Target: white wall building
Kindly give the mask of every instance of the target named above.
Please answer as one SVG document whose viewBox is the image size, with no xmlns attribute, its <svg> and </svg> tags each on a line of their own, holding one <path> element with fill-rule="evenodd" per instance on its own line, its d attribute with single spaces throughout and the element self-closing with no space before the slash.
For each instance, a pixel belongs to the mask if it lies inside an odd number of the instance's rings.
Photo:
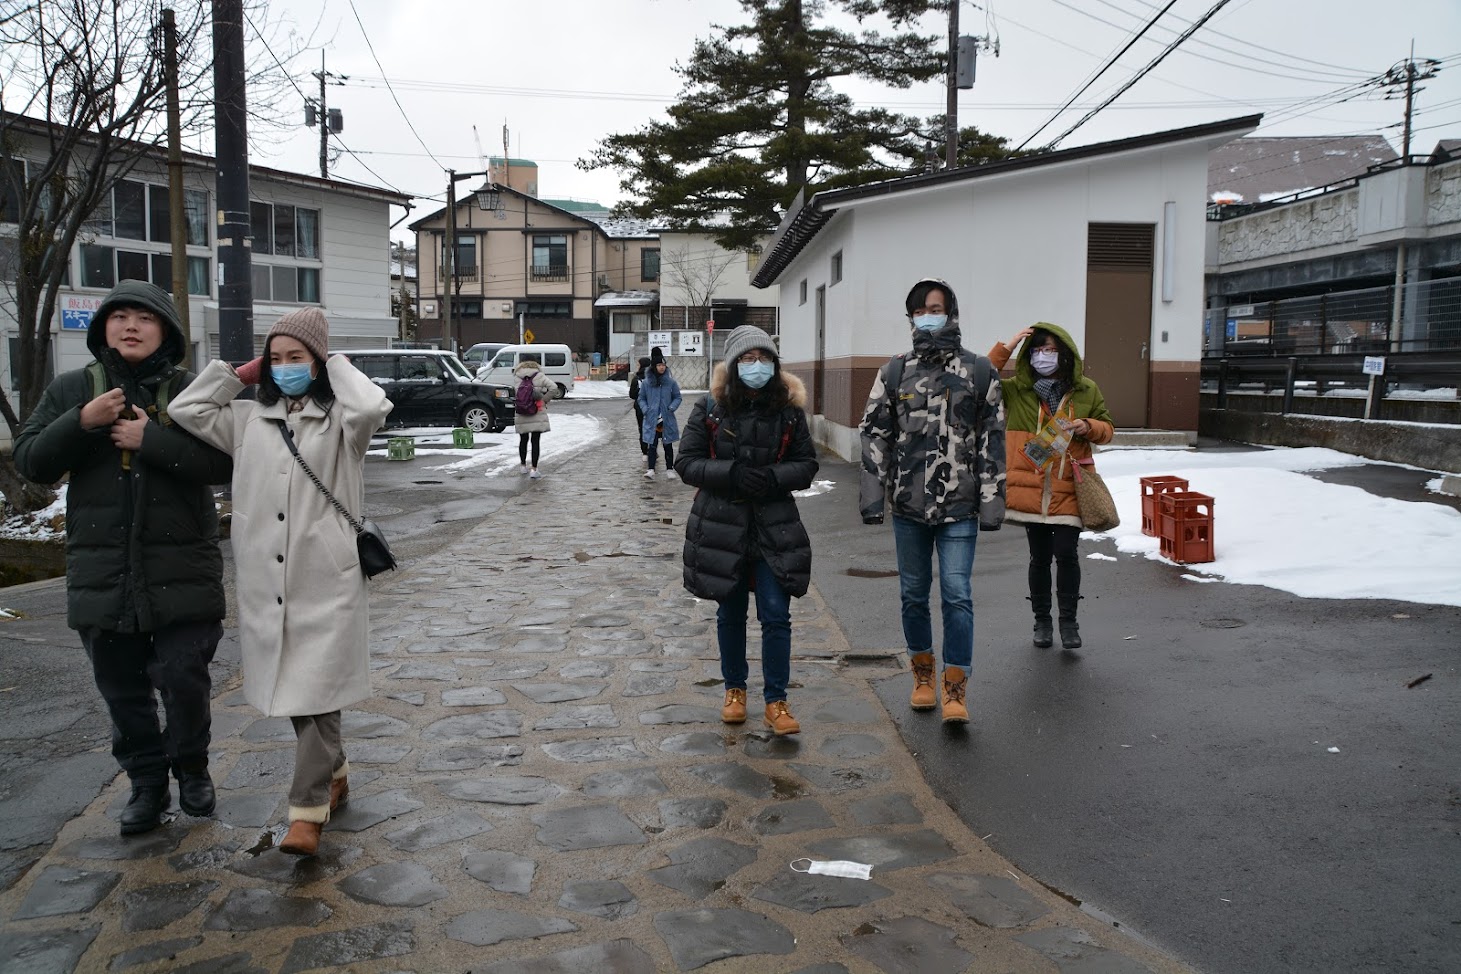
<svg viewBox="0 0 1461 974">
<path fill-rule="evenodd" d="M 890 356 L 912 347 L 903 302 L 914 282 L 929 277 L 946 279 L 957 295 L 965 347 L 981 354 L 1025 325 L 1044 320 L 1062 325 L 1082 348 L 1089 374 L 1099 382 L 1119 427 L 1197 431 L 1202 334 L 1207 156 L 1211 149 L 1256 128 L 1258 115 L 819 194 L 792 209 L 775 235 L 752 283 L 777 289 L 783 363 L 809 383 L 817 438 L 844 457 L 858 455 L 857 430 L 876 371 Z"/>
</svg>

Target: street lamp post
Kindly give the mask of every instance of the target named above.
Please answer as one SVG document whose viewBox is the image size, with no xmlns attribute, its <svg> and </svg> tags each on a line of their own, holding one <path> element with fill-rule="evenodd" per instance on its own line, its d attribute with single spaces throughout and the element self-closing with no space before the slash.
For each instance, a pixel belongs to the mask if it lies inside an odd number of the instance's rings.
<svg viewBox="0 0 1461 974">
<path fill-rule="evenodd" d="M 461 173 L 448 169 L 447 204 L 447 227 L 442 258 L 442 265 L 445 272 L 444 303 L 446 310 L 446 326 L 442 337 L 454 346 L 460 346 L 457 309 L 455 299 L 456 229 L 456 203 L 455 186 L 456 182 L 477 177 L 486 177 L 489 181 L 472 193 L 482 211 L 495 211 L 501 207 L 501 194 L 496 184 L 492 182 L 490 171 Z"/>
</svg>

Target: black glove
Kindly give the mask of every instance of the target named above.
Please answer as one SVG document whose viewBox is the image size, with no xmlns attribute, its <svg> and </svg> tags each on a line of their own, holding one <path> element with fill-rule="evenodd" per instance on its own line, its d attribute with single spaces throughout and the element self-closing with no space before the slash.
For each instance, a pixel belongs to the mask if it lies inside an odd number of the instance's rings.
<svg viewBox="0 0 1461 974">
<path fill-rule="evenodd" d="M 763 497 L 769 492 L 773 485 L 774 481 L 769 471 L 762 467 L 742 467 L 740 471 L 740 479 L 739 488 L 742 493 L 751 497 Z"/>
</svg>

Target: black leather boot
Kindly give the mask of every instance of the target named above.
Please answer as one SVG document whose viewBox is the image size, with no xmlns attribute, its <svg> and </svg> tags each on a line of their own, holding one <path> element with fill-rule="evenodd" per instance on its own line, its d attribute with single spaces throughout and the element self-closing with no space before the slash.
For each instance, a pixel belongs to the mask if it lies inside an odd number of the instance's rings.
<svg viewBox="0 0 1461 974">
<path fill-rule="evenodd" d="M 180 768 L 175 771 L 179 786 L 179 803 L 183 812 L 193 817 L 206 817 L 213 814 L 216 804 L 216 792 L 205 762 L 202 766 L 185 770 Z"/>
<path fill-rule="evenodd" d="M 1059 606 L 1059 627 L 1063 649 L 1080 649 L 1083 645 L 1077 620 L 1077 606 L 1080 596 L 1076 594 L 1059 593 L 1057 597 Z"/>
<path fill-rule="evenodd" d="M 120 831 L 124 836 L 148 832 L 158 827 L 171 799 L 170 791 L 166 782 L 158 784 L 134 784 L 130 800 L 123 810 L 120 820 Z"/>
<path fill-rule="evenodd" d="M 1050 567 L 1048 563 L 1040 566 L 1031 563 L 1028 573 L 1030 589 L 1029 599 L 1034 614 L 1033 645 L 1037 648 L 1048 648 L 1052 645 L 1053 633 L 1051 614 L 1052 603 L 1050 590 L 1051 582 Z"/>
</svg>

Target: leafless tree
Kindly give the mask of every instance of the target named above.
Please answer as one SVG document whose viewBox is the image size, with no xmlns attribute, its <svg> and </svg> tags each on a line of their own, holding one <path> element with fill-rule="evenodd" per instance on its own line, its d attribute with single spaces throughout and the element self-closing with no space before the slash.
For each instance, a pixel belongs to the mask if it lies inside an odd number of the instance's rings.
<svg viewBox="0 0 1461 974">
<path fill-rule="evenodd" d="M 672 251 L 661 252 L 662 277 L 668 286 L 683 293 L 689 308 L 708 309 L 726 271 L 736 260 L 745 258 L 742 251 L 725 249 L 707 237 Z"/>
<path fill-rule="evenodd" d="M 9 366 L 19 394 L 16 404 L 0 383 L 0 412 L 14 437 L 43 394 L 50 363 L 50 335 L 74 244 L 86 238 L 88 222 L 144 158 L 161 156 L 166 147 L 165 78 L 162 54 L 161 11 L 166 4 L 149 0 L 0 0 L 0 223 L 15 224 L 13 236 L 0 237 L 0 282 L 20 335 Z M 208 3 L 176 3 L 178 70 L 184 140 L 211 129 L 213 106 L 211 21 Z M 250 58 L 260 72 L 249 79 L 251 135 L 257 137 L 282 120 L 283 97 L 294 86 L 271 46 L 266 57 Z M 7 455 L 0 458 L 0 491 L 16 510 L 32 510 L 49 502 L 52 493 L 22 480 Z M 249 25 L 269 23 L 261 0 L 248 6 Z M 255 36 L 256 43 L 268 46 L 273 39 Z"/>
</svg>

